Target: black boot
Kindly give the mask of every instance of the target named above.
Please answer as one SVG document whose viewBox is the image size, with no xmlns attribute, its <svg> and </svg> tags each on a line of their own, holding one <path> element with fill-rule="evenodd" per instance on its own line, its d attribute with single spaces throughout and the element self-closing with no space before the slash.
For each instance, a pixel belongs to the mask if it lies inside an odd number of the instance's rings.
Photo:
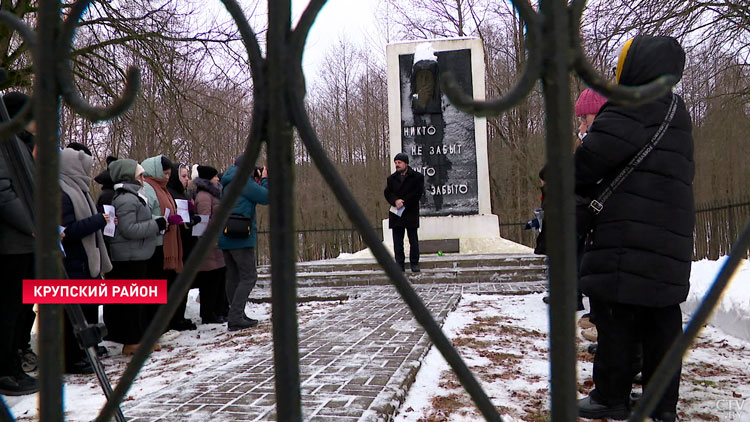
<svg viewBox="0 0 750 422">
<path fill-rule="evenodd" d="M 578 401 L 579 416 L 588 419 L 604 419 L 606 418 L 618 420 L 624 420 L 628 418 L 630 412 L 626 404 L 621 404 L 610 406 L 595 401 L 590 395 Z"/>
<path fill-rule="evenodd" d="M 415 273 L 417 272 L 421 272 L 420 267 L 418 263 L 410 263 L 411 271 Z"/>
</svg>

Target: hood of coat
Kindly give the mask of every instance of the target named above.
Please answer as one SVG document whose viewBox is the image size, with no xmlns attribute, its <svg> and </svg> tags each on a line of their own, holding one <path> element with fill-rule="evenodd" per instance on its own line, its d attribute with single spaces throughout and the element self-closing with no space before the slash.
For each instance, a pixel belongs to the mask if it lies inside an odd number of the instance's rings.
<svg viewBox="0 0 750 422">
<path fill-rule="evenodd" d="M 172 166 L 172 170 L 169 177 L 167 184 L 168 189 L 172 192 L 173 191 L 179 195 L 184 196 L 186 192 L 185 188 L 180 179 L 180 170 L 187 167 L 185 165 L 180 163 L 177 163 Z"/>
<path fill-rule="evenodd" d="M 164 172 L 162 165 L 162 155 L 157 155 L 157 156 L 149 158 L 143 161 L 141 164 L 145 171 L 144 174 L 145 177 L 166 178 Z"/>
<path fill-rule="evenodd" d="M 666 36 L 638 36 L 625 43 L 620 54 L 616 71 L 618 84 L 632 86 L 642 85 L 650 82 L 663 75 L 671 74 L 681 80 L 685 64 L 685 53 L 683 49 L 675 38 Z"/>
<path fill-rule="evenodd" d="M 135 174 L 138 164 L 135 160 L 129 159 L 121 159 L 111 163 L 109 167 L 109 173 L 113 183 L 135 183 Z"/>
<path fill-rule="evenodd" d="M 222 186 L 219 184 L 213 184 L 210 180 L 202 178 L 197 178 L 193 180 L 197 191 L 205 191 L 217 198 L 221 197 Z"/>
<path fill-rule="evenodd" d="M 75 150 L 70 148 L 65 148 L 60 153 L 60 177 L 68 181 L 75 183 L 84 191 L 88 192 L 91 179 L 89 175 L 93 166 L 93 158 L 84 152 Z"/>
<path fill-rule="evenodd" d="M 114 186 L 115 191 L 125 191 L 131 193 L 140 199 L 143 205 L 148 204 L 148 199 L 144 192 L 143 186 L 134 182 L 123 182 L 121 183 L 116 183 Z"/>
</svg>

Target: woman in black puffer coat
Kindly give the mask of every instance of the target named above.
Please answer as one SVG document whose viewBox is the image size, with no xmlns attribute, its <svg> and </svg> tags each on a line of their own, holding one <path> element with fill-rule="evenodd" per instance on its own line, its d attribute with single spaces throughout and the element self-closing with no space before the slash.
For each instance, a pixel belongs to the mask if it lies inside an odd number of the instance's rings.
<svg viewBox="0 0 750 422">
<path fill-rule="evenodd" d="M 632 346 L 642 340 L 644 353 L 643 378 L 646 383 L 663 355 L 682 330 L 679 305 L 688 295 L 695 219 L 693 192 L 694 163 L 691 119 L 682 99 L 678 97 L 677 111 L 666 132 L 656 146 L 614 192 L 597 218 L 587 240 L 581 266 L 580 287 L 591 300 L 592 312 L 595 316 L 599 343 L 594 366 L 595 390 L 579 404 L 579 415 L 590 418 L 626 416 L 633 374 L 630 367 Z M 621 106 L 608 102 L 602 107 L 581 146 L 575 153 L 576 194 L 592 198 L 615 177 L 636 153 L 647 144 L 665 118 L 674 93 L 670 92 L 657 100 L 638 106 Z M 624 45 L 617 68 L 618 84 L 632 86 L 642 85 L 666 74 L 682 77 L 686 54 L 677 41 L 670 37 L 638 36 Z M 677 374 L 651 417 L 661 420 L 674 420 L 680 378 Z"/>
</svg>

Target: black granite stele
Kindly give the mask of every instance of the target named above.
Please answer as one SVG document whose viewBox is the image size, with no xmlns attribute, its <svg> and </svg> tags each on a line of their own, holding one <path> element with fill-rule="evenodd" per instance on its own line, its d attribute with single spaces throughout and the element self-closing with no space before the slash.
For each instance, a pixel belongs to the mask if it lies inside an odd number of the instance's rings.
<svg viewBox="0 0 750 422">
<path fill-rule="evenodd" d="M 410 156 L 410 166 L 425 175 L 425 194 L 420 204 L 422 216 L 473 215 L 479 214 L 477 172 L 477 160 L 474 117 L 458 111 L 441 92 L 439 86 L 440 73 L 451 72 L 465 92 L 472 93 L 471 52 L 469 48 L 456 50 L 436 52 L 436 61 L 422 60 L 414 64 L 414 54 L 399 55 L 401 106 L 401 128 L 402 150 Z M 432 74 L 418 78 L 420 71 Z"/>
</svg>

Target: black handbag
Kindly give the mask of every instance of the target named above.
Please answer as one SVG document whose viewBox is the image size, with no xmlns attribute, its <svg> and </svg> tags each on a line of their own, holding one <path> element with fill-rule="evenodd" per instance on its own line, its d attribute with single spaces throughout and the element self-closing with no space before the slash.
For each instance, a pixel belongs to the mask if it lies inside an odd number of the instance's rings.
<svg viewBox="0 0 750 422">
<path fill-rule="evenodd" d="M 223 232 L 226 237 L 233 238 L 247 238 L 251 235 L 252 229 L 252 217 L 247 217 L 240 214 L 231 214 L 228 219 Z"/>
<path fill-rule="evenodd" d="M 657 143 L 665 133 L 671 121 L 675 114 L 677 106 L 677 95 L 673 93 L 669 109 L 665 118 L 656 132 L 648 143 L 638 152 L 618 175 L 613 179 L 611 183 L 594 198 L 585 197 L 576 195 L 576 226 L 577 232 L 580 236 L 584 236 L 592 231 L 596 218 L 604 208 L 604 204 L 614 191 L 624 180 L 643 160 L 654 148 Z"/>
</svg>

